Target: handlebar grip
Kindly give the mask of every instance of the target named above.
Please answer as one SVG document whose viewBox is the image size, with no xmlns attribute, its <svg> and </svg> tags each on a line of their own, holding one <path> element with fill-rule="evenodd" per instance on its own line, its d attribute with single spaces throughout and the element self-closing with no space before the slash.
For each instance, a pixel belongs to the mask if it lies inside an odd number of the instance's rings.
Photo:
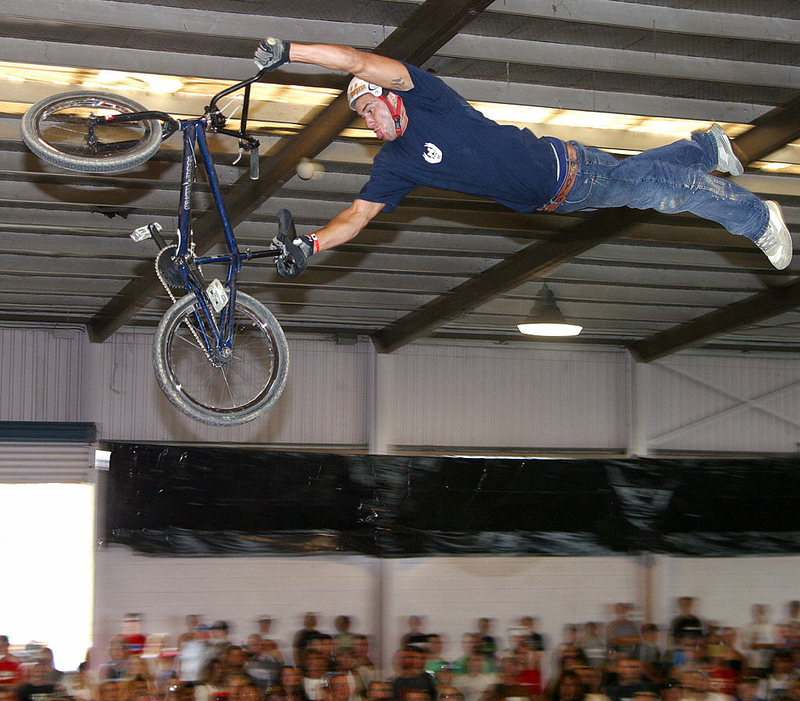
<svg viewBox="0 0 800 701">
<path fill-rule="evenodd" d="M 260 172 L 258 146 L 257 145 L 251 149 L 249 153 L 250 163 L 250 178 L 253 180 L 259 180 Z"/>
<path fill-rule="evenodd" d="M 285 235 L 291 242 L 297 236 L 292 214 L 289 210 L 283 208 L 278 211 L 278 227 L 279 235 Z"/>
</svg>

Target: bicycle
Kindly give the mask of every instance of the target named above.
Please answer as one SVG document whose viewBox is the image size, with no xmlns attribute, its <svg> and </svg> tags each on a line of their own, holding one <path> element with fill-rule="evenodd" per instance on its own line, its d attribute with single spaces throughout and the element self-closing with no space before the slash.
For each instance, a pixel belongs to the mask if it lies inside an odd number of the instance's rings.
<svg viewBox="0 0 800 701">
<path fill-rule="evenodd" d="M 283 209 L 278 212 L 279 234 L 272 247 L 259 251 L 239 250 L 227 212 L 206 136 L 210 132 L 239 138 L 239 160 L 246 151 L 250 158 L 250 178 L 258 179 L 258 140 L 246 131 L 251 87 L 265 71 L 221 91 L 212 98 L 202 117 L 178 120 L 163 112 L 151 111 L 125 97 L 97 91 L 77 91 L 50 96 L 34 104 L 23 116 L 21 130 L 23 141 L 37 157 L 65 169 L 93 173 L 117 172 L 134 168 L 150 159 L 165 140 L 180 130 L 184 138 L 178 220 L 174 243 L 169 244 L 160 234 L 162 227 L 154 222 L 131 233 L 133 240 L 153 239 L 160 248 L 155 260 L 156 273 L 173 302 L 156 328 L 152 354 L 156 377 L 167 398 L 181 411 L 196 420 L 213 425 L 236 425 L 257 419 L 273 405 L 285 387 L 289 364 L 288 346 L 280 323 L 260 301 L 237 290 L 237 278 L 243 262 L 268 257 L 274 258 L 280 275 L 293 278 L 305 269 L 305 255 L 293 244 L 296 234 L 291 213 Z M 227 254 L 197 257 L 191 225 L 193 187 L 197 171 L 198 150 L 221 223 Z M 239 90 L 244 90 L 238 131 L 226 128 L 227 119 L 217 105 L 220 99 Z M 202 273 L 202 265 L 227 265 L 226 276 L 207 282 Z M 182 289 L 185 294 L 179 298 L 172 291 Z"/>
</svg>

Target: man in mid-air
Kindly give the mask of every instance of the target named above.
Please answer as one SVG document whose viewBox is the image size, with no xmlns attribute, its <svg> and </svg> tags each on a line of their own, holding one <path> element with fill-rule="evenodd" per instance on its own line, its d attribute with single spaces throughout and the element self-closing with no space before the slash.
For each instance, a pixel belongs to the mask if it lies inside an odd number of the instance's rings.
<svg viewBox="0 0 800 701">
<path fill-rule="evenodd" d="M 715 171 L 739 176 L 745 170 L 724 130 L 717 125 L 681 141 L 620 160 L 608 153 L 576 142 L 535 136 L 531 131 L 490 121 L 438 78 L 408 63 L 338 45 L 290 43 L 269 37 L 260 43 L 254 60 L 261 69 L 274 69 L 290 61 L 348 72 L 355 76 L 347 88 L 350 107 L 365 119 L 367 125 L 384 144 L 374 159 L 370 178 L 352 204 L 315 233 L 298 236 L 294 242 L 306 257 L 352 239 L 380 212 L 392 212 L 406 195 L 422 185 L 490 198 L 518 212 L 550 211 L 562 213 L 619 206 L 673 213 L 688 211 L 723 225 L 729 232 L 750 238 L 779 270 L 788 266 L 792 256 L 792 240 L 777 202 L 765 201 L 727 179 L 710 174 Z"/>
</svg>

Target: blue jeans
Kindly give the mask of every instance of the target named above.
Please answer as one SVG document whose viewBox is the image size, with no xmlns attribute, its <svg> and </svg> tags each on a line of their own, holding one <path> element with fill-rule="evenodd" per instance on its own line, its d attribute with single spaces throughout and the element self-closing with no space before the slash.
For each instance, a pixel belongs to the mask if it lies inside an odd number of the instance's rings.
<svg viewBox="0 0 800 701">
<path fill-rule="evenodd" d="M 717 150 L 713 135 L 701 132 L 692 135 L 691 140 L 683 140 L 620 160 L 609 153 L 573 142 L 577 152 L 578 169 L 575 182 L 566 199 L 556 210 L 559 214 L 588 209 L 626 206 L 637 209 L 652 209 L 665 213 L 691 212 L 703 218 L 719 223 L 732 233 L 755 240 L 766 230 L 769 214 L 765 204 L 754 194 L 726 179 L 708 174 L 717 164 Z"/>
</svg>

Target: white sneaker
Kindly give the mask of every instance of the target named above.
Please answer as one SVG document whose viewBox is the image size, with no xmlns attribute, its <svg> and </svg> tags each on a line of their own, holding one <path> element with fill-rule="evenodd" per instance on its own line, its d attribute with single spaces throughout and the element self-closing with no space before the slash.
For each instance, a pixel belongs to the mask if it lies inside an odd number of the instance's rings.
<svg viewBox="0 0 800 701">
<path fill-rule="evenodd" d="M 787 267 L 791 261 L 793 252 L 791 235 L 786 225 L 779 205 L 773 201 L 765 201 L 769 214 L 769 218 L 766 230 L 753 242 L 763 251 L 775 268 L 781 270 Z"/>
<path fill-rule="evenodd" d="M 735 154 L 730 138 L 722 128 L 717 124 L 713 124 L 707 132 L 711 134 L 714 138 L 717 146 L 718 156 L 718 161 L 715 167 L 716 171 L 728 173 L 735 176 L 742 175 L 744 171 L 744 167 L 739 159 Z"/>
</svg>

